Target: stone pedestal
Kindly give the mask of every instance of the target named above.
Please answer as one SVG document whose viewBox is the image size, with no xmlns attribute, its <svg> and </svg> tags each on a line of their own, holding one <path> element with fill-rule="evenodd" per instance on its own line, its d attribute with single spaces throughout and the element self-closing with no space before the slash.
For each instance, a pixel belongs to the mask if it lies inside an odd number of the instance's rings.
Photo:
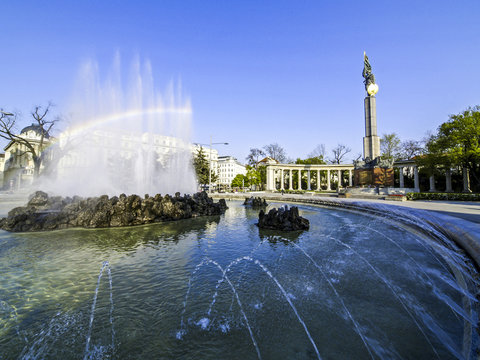
<svg viewBox="0 0 480 360">
<path fill-rule="evenodd" d="M 354 182 L 356 186 L 370 185 L 379 186 L 394 186 L 394 172 L 393 168 L 386 168 L 374 167 L 370 168 L 356 169 L 354 171 Z"/>
</svg>

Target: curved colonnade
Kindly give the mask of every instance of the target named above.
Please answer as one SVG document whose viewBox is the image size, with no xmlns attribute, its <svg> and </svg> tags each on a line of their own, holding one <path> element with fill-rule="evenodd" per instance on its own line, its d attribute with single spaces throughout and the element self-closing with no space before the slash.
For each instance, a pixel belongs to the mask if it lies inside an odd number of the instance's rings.
<svg viewBox="0 0 480 360">
<path fill-rule="evenodd" d="M 309 191 L 314 190 L 319 191 L 323 190 L 332 191 L 332 183 L 336 181 L 336 190 L 344 186 L 353 186 L 353 176 L 354 164 L 348 164 L 312 165 L 296 164 L 268 164 L 266 170 L 266 191 L 285 190 L 305 190 Z M 306 184 L 306 188 L 302 188 L 302 178 Z M 348 181 L 345 175 L 348 174 Z"/>
</svg>

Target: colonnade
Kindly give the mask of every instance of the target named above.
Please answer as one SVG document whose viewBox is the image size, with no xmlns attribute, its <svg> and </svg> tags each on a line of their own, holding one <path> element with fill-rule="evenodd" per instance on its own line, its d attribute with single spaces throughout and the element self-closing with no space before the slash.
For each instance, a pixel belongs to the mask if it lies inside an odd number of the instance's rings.
<svg viewBox="0 0 480 360">
<path fill-rule="evenodd" d="M 337 188 L 347 185 L 342 181 L 344 173 L 348 171 L 348 186 L 353 186 L 353 165 L 314 165 L 292 164 L 272 164 L 267 166 L 266 170 L 267 178 L 266 191 L 285 190 L 296 190 L 319 191 L 323 190 L 332 191 L 332 177 L 337 178 L 338 184 Z M 302 177 L 306 174 L 306 188 L 302 189 Z M 297 172 L 297 184 L 296 189 L 294 189 L 294 171 Z M 315 173 L 315 184 L 313 184 L 312 178 Z M 277 182 L 279 183 L 277 187 Z"/>
<path fill-rule="evenodd" d="M 404 173 L 405 169 L 411 170 L 413 167 L 414 177 L 414 185 L 415 191 L 419 191 L 420 189 L 418 167 L 413 164 L 406 164 L 406 162 L 402 162 L 393 165 L 399 169 L 399 187 L 404 189 L 405 185 L 405 177 Z M 463 192 L 471 192 L 470 186 L 469 175 L 469 171 L 466 167 L 462 169 L 463 183 Z M 450 168 L 445 171 L 445 192 L 453 192 L 452 185 L 452 172 Z M 435 184 L 435 176 L 431 175 L 429 178 L 429 192 L 437 192 Z"/>
</svg>

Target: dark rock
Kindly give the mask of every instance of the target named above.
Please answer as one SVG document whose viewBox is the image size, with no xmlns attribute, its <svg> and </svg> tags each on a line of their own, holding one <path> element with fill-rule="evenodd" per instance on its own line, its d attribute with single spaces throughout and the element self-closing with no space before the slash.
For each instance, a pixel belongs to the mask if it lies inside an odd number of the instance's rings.
<svg viewBox="0 0 480 360">
<path fill-rule="evenodd" d="M 298 208 L 293 205 L 289 210 L 287 205 L 284 206 L 286 207 L 277 209 L 275 208 L 271 209 L 266 215 L 264 210 L 261 210 L 259 214 L 259 220 L 257 224 L 259 228 L 268 229 L 287 231 L 304 230 L 309 230 L 309 221 L 299 215 Z"/>
<path fill-rule="evenodd" d="M 60 229 L 76 227 L 94 228 L 128 226 L 146 224 L 155 222 L 185 219 L 198 216 L 215 215 L 220 215 L 228 208 L 223 198 L 216 204 L 205 192 L 196 194 L 192 196 L 186 195 L 182 196 L 177 192 L 174 197 L 167 195 L 163 196 L 158 194 L 152 197 L 147 194 L 143 199 L 137 195 L 128 196 L 124 194 L 110 198 L 106 195 L 84 199 L 78 196 L 64 198 L 56 196 L 51 198 L 44 192 L 38 191 L 31 196 L 27 206 L 14 208 L 8 213 L 8 217 L 0 220 L 0 228 L 9 231 L 36 231 Z"/>
<path fill-rule="evenodd" d="M 268 206 L 266 200 L 259 197 L 253 197 L 253 196 L 249 198 L 245 198 L 244 204 L 243 205 L 249 206 L 253 208 L 264 208 Z"/>
</svg>

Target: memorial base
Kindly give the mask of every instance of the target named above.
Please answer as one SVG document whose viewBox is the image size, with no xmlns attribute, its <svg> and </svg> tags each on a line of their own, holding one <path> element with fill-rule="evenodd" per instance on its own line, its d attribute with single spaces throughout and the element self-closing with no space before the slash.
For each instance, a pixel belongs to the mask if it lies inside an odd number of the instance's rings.
<svg viewBox="0 0 480 360">
<path fill-rule="evenodd" d="M 358 186 L 372 185 L 375 186 L 394 186 L 394 172 L 393 168 L 389 168 L 373 167 L 375 168 L 355 169 L 354 172 L 354 177 L 355 185 Z"/>
</svg>

